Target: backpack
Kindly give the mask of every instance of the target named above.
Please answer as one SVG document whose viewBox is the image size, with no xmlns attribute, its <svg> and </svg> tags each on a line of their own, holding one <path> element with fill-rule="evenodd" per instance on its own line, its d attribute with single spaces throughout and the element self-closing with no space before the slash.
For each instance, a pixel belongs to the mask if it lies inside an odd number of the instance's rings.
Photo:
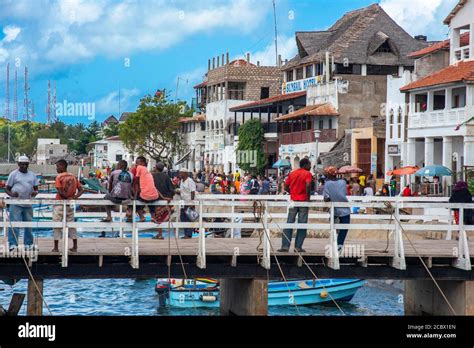
<svg viewBox="0 0 474 348">
<path fill-rule="evenodd" d="M 118 181 L 121 182 L 128 183 L 132 183 L 132 178 L 130 174 L 127 170 L 122 170 L 118 177 Z"/>
<path fill-rule="evenodd" d="M 69 199 L 74 197 L 77 191 L 77 180 L 75 176 L 70 173 L 64 173 L 59 176 L 59 180 L 66 197 L 66 199 Z"/>
<path fill-rule="evenodd" d="M 257 180 L 256 179 L 252 179 L 251 183 L 250 194 L 258 194 L 259 190 L 259 186 L 260 186 Z"/>
</svg>

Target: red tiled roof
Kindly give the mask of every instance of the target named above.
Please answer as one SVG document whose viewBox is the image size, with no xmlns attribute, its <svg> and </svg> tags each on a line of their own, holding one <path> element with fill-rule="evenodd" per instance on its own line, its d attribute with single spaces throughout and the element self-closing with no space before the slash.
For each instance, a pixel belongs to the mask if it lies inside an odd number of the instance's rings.
<svg viewBox="0 0 474 348">
<path fill-rule="evenodd" d="M 445 19 L 443 22 L 445 24 L 449 25 L 451 21 L 451 20 L 457 13 L 467 2 L 469 0 L 459 0 L 458 4 L 457 4 Z"/>
<path fill-rule="evenodd" d="M 193 87 L 194 89 L 203 87 L 207 85 L 207 82 L 205 81 L 203 82 L 202 82 L 198 84 Z"/>
<path fill-rule="evenodd" d="M 321 104 L 309 105 L 291 113 L 277 117 L 275 120 L 278 121 L 286 120 L 296 118 L 302 116 L 338 116 L 339 114 L 335 108 L 331 103 L 323 103 Z"/>
<path fill-rule="evenodd" d="M 401 88 L 400 87 L 400 91 L 406 91 L 414 89 L 457 82 L 474 82 L 474 61 L 461 61 L 454 65 L 451 65 L 436 72 L 426 77 L 419 80 L 413 82 Z"/>
<path fill-rule="evenodd" d="M 240 105 L 230 108 L 230 111 L 237 111 L 243 108 L 253 107 L 267 105 L 276 102 L 284 101 L 298 98 L 306 95 L 306 91 L 302 91 L 298 92 L 280 95 L 255 101 Z"/>
<path fill-rule="evenodd" d="M 105 140 L 112 141 L 120 141 L 120 138 L 117 134 L 117 136 L 112 136 L 105 139 Z"/>
<path fill-rule="evenodd" d="M 432 45 L 417 51 L 413 52 L 408 55 L 409 58 L 416 58 L 432 53 L 436 52 L 440 50 L 449 50 L 450 46 L 450 39 L 439 42 L 438 42 Z M 460 47 L 469 45 L 469 32 L 465 32 L 467 33 L 463 33 L 460 37 Z"/>
<path fill-rule="evenodd" d="M 200 114 L 192 117 L 183 117 L 179 119 L 179 122 L 183 123 L 196 122 L 201 122 L 206 120 L 206 115 L 204 114 Z"/>
<path fill-rule="evenodd" d="M 247 65 L 252 66 L 256 66 L 255 64 L 248 62 L 244 59 L 236 59 L 232 61 L 229 64 L 233 66 L 245 66 Z"/>
</svg>

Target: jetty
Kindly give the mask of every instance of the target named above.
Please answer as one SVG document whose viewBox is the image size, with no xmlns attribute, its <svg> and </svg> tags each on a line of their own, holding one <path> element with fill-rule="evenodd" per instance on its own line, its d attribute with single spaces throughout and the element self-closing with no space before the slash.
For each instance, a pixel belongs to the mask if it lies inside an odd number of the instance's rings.
<svg viewBox="0 0 474 348">
<path fill-rule="evenodd" d="M 0 258 L 0 279 L 29 279 L 28 294 L 28 314 L 42 315 L 42 294 L 45 278 L 184 278 L 207 277 L 219 279 L 221 284 L 221 314 L 263 315 L 267 313 L 267 282 L 271 279 L 324 278 L 401 279 L 406 280 L 405 303 L 405 314 L 474 315 L 474 275 L 470 250 L 474 250 L 474 226 L 453 223 L 452 209 L 474 209 L 474 204 L 449 204 L 446 197 L 351 197 L 348 203 L 323 202 L 321 197 L 313 197 L 310 202 L 290 202 L 287 195 L 198 195 L 193 203 L 200 215 L 196 222 L 179 222 L 172 219 L 159 225 L 151 222 L 126 222 L 122 206 L 112 222 L 90 221 L 106 213 L 77 211 L 75 222 L 51 222 L 46 211 L 41 213 L 42 218 L 32 222 L 13 222 L 8 220 L 4 207 L 13 204 L 31 204 L 37 208 L 55 204 L 98 207 L 112 204 L 98 194 L 86 195 L 75 201 L 56 201 L 52 195 L 44 194 L 34 199 L 21 201 L 0 196 L 4 206 L 0 226 L 3 236 Z M 31 227 L 35 229 L 61 228 L 65 237 L 72 226 L 79 230 L 79 250 L 73 253 L 69 251 L 69 241 L 66 237 L 60 243 L 60 252 L 52 252 L 53 238 L 36 238 L 37 250 L 34 255 L 8 255 L 6 232 L 13 227 Z M 278 252 L 282 241 L 277 233 L 286 228 L 306 228 L 310 231 L 325 231 L 322 238 L 306 238 L 304 245 L 305 253 Z M 286 223 L 286 209 L 290 206 L 309 206 L 310 210 L 308 224 Z M 351 214 L 351 225 L 340 225 L 334 215 L 334 207 L 357 208 L 365 214 Z M 145 233 L 155 232 L 158 227 L 168 230 L 169 238 L 159 240 L 139 237 Z M 340 227 L 350 229 L 342 252 L 337 251 L 337 231 Z M 198 231 L 198 238 L 184 239 L 177 238 L 179 228 L 192 227 Z M 230 238 L 212 238 L 208 230 L 217 228 L 230 230 Z M 233 238 L 235 229 L 254 231 L 251 238 Z M 368 238 L 358 238 L 360 231 L 379 231 Z M 177 210 L 184 205 L 184 201 L 173 201 L 168 204 Z M 137 203 L 133 200 L 130 206 L 135 213 Z M 105 232 L 106 238 L 97 238 L 100 232 Z M 351 231 L 359 231 L 356 236 L 351 236 Z M 164 201 L 153 205 L 168 205 Z"/>
</svg>

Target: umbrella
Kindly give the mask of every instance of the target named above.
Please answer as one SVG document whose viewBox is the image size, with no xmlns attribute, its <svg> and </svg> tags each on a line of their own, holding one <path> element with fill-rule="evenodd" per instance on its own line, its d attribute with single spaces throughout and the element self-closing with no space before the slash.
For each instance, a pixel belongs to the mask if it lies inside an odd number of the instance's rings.
<svg viewBox="0 0 474 348">
<path fill-rule="evenodd" d="M 420 176 L 431 176 L 429 177 L 438 176 L 452 176 L 452 171 L 448 168 L 441 165 L 431 165 L 423 168 L 419 170 L 415 173 L 415 175 Z"/>
<path fill-rule="evenodd" d="M 342 166 L 338 171 L 339 174 L 344 174 L 359 173 L 363 173 L 363 170 L 354 166 Z"/>
<path fill-rule="evenodd" d="M 280 168 L 291 167 L 291 166 L 290 162 L 286 159 L 280 159 L 272 165 L 272 168 Z"/>
<path fill-rule="evenodd" d="M 416 173 L 420 168 L 416 166 L 405 166 L 407 167 L 403 167 L 390 171 L 387 172 L 387 175 L 394 175 L 398 176 L 409 175 Z"/>
</svg>

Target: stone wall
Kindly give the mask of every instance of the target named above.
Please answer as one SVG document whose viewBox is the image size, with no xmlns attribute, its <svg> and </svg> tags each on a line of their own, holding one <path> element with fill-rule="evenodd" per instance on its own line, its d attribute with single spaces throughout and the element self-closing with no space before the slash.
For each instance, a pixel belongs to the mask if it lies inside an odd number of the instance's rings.
<svg viewBox="0 0 474 348">
<path fill-rule="evenodd" d="M 449 65 L 449 51 L 439 51 L 432 54 L 424 56 L 420 58 L 415 61 L 415 71 L 417 80 L 425 77 L 432 74 L 437 71 L 443 69 Z"/>
</svg>

